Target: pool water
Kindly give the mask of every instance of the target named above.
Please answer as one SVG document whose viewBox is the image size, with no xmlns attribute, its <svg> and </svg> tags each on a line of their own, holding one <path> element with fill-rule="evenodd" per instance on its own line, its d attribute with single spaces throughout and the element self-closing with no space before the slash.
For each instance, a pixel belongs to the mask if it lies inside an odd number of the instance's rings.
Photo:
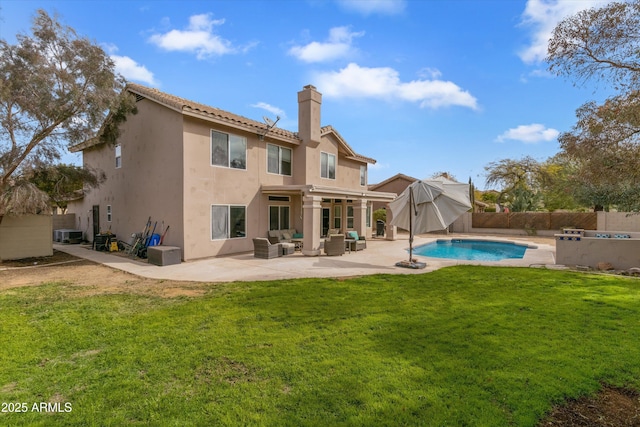
<svg viewBox="0 0 640 427">
<path fill-rule="evenodd" d="M 526 250 L 528 246 L 509 242 L 501 242 L 481 240 L 455 239 L 449 240 L 442 240 L 419 246 L 414 249 L 414 254 L 428 257 L 467 260 L 493 261 L 497 261 L 509 258 L 523 258 Z"/>
</svg>

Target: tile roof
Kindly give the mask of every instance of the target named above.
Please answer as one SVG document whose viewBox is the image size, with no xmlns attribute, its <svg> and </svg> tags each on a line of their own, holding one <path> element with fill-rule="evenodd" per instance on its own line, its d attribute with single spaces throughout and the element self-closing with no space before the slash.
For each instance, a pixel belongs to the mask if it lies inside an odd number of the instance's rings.
<svg viewBox="0 0 640 427">
<path fill-rule="evenodd" d="M 127 90 L 138 96 L 141 96 L 152 100 L 182 113 L 201 117 L 206 119 L 224 123 L 236 127 L 241 127 L 260 134 L 267 132 L 267 124 L 260 122 L 213 107 L 163 92 L 159 90 L 134 83 L 127 83 Z M 300 142 L 297 133 L 274 127 L 269 130 L 269 135 L 272 136 L 276 135 L 292 141 Z"/>
<path fill-rule="evenodd" d="M 227 111 L 163 92 L 157 89 L 129 82 L 125 89 L 135 95 L 138 101 L 144 99 L 149 99 L 182 114 L 207 120 L 250 131 L 260 135 L 268 135 L 272 138 L 294 144 L 302 143 L 297 133 L 276 127 L 268 128 L 267 124 L 234 114 Z M 375 164 L 376 160 L 356 153 L 352 148 L 332 126 L 323 126 L 321 130 L 321 136 L 333 134 L 346 153 L 348 158 L 358 161 Z M 71 152 L 78 152 L 95 145 L 99 144 L 99 138 L 93 138 L 69 148 Z"/>
</svg>

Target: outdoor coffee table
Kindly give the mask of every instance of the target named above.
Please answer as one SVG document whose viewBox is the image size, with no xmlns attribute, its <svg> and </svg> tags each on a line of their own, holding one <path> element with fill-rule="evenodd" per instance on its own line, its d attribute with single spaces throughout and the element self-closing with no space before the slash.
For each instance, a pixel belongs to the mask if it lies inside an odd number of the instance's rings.
<svg viewBox="0 0 640 427">
<path fill-rule="evenodd" d="M 295 239 L 291 239 L 291 242 L 295 244 L 295 250 L 301 251 L 301 250 L 303 247 L 303 239 L 301 238 L 293 238 Z"/>
<path fill-rule="evenodd" d="M 351 253 L 351 245 L 352 241 L 354 244 L 356 240 L 354 239 L 345 239 L 345 250 Z"/>
</svg>

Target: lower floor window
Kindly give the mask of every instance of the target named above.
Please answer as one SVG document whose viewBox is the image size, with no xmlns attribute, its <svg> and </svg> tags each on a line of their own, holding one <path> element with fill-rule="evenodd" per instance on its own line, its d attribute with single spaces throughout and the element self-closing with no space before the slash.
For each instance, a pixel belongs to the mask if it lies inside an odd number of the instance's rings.
<svg viewBox="0 0 640 427">
<path fill-rule="evenodd" d="M 347 229 L 353 229 L 354 227 L 354 207 L 352 206 L 347 206 Z"/>
<path fill-rule="evenodd" d="M 212 232 L 211 236 L 213 240 L 246 237 L 246 206 L 222 205 L 212 205 L 211 212 Z"/>
<path fill-rule="evenodd" d="M 290 225 L 289 217 L 290 219 L 290 210 L 289 206 L 269 206 L 269 230 L 286 230 L 290 228 L 289 223 Z"/>
</svg>

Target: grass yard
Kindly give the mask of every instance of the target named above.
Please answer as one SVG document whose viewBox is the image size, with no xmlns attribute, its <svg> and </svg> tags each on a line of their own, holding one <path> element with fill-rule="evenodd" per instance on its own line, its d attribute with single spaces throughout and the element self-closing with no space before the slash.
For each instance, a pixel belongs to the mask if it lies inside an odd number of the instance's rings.
<svg viewBox="0 0 640 427">
<path fill-rule="evenodd" d="M 0 291 L 0 400 L 3 404 L 0 425 L 176 425 L 281 425 L 300 426 L 333 425 L 535 426 L 553 406 L 569 398 L 594 393 L 604 384 L 640 389 L 640 281 L 630 278 L 537 269 L 458 266 L 420 275 L 381 275 L 342 280 L 316 279 L 206 285 L 205 296 L 165 298 L 131 294 L 86 295 L 85 289 L 64 282 Z M 44 413 L 35 410 L 42 401 L 56 411 Z"/>
</svg>

